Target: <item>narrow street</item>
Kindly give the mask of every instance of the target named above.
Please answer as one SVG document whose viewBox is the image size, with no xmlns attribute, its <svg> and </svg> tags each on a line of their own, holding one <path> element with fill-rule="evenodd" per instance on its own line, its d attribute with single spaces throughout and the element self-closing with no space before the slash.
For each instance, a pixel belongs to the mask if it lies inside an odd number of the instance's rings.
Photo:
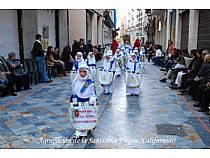
<svg viewBox="0 0 210 158">
<path fill-rule="evenodd" d="M 55 139 L 67 139 L 71 140 L 74 130 L 70 124 L 68 116 L 69 97 L 71 92 L 71 86 L 69 76 L 60 78 L 56 77 L 52 83 L 33 86 L 33 89 L 19 93 L 17 97 L 11 96 L 0 98 L 0 148 L 88 148 L 177 148 L 210 148 L 210 132 L 209 115 L 197 112 L 195 107 L 192 106 L 193 103 L 188 96 L 179 96 L 176 91 L 169 89 L 167 84 L 161 83 L 158 80 L 163 77 L 163 73 L 159 71 L 159 67 L 155 66 L 150 63 L 144 62 L 143 78 L 139 97 L 125 95 L 126 87 L 122 77 L 117 77 L 114 83 L 115 90 L 112 96 L 102 94 L 98 99 L 100 110 L 100 120 L 98 125 L 89 137 L 89 141 L 84 143 L 54 143 Z M 158 142 L 158 139 L 165 140 L 165 142 Z M 108 140 L 110 142 L 104 142 Z"/>
</svg>

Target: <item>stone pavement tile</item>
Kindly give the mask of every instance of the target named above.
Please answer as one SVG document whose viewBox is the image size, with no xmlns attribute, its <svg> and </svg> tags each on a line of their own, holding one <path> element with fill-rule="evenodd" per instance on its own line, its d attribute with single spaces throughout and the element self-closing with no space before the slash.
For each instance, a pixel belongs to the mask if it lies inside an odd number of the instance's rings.
<svg viewBox="0 0 210 158">
<path fill-rule="evenodd" d="M 62 134 L 62 136 L 66 138 L 70 138 L 70 137 L 74 132 L 75 131 L 71 128 L 67 129 L 59 131 L 60 134 Z"/>
<path fill-rule="evenodd" d="M 51 138 L 63 138 L 63 135 L 59 132 L 55 132 L 57 131 L 53 132 L 51 132 L 45 133 Z"/>
<path fill-rule="evenodd" d="M 12 148 L 16 148 L 16 149 L 20 147 L 18 146 L 24 146 L 26 144 L 20 139 L 18 140 L 16 140 L 12 142 Z"/>
<path fill-rule="evenodd" d="M 47 125 L 38 125 L 36 126 L 39 130 L 43 130 L 42 131 L 50 127 Z"/>
<path fill-rule="evenodd" d="M 54 132 L 56 131 L 52 128 L 46 128 L 42 130 L 45 134 L 46 133 Z"/>
<path fill-rule="evenodd" d="M 40 142 L 34 141 L 31 142 L 27 144 L 27 149 L 43 149 L 47 147 Z"/>
</svg>

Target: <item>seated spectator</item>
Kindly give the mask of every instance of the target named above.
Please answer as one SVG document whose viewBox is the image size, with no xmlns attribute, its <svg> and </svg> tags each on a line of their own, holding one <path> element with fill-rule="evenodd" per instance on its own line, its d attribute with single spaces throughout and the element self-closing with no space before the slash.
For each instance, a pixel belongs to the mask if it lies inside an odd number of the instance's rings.
<svg viewBox="0 0 210 158">
<path fill-rule="evenodd" d="M 73 62 L 74 60 L 71 54 L 71 52 L 70 45 L 69 47 L 68 45 L 64 47 L 63 50 L 61 57 L 61 60 L 64 62 L 65 66 L 65 70 L 67 71 L 71 71 L 73 67 Z"/>
<path fill-rule="evenodd" d="M 58 69 L 58 72 L 60 70 L 63 75 L 63 76 L 67 76 L 66 75 L 64 64 L 61 60 L 55 60 L 53 57 L 53 47 L 51 46 L 49 46 L 47 50 L 46 59 L 47 66 L 51 67 L 54 66 Z"/>
<path fill-rule="evenodd" d="M 159 71 L 164 71 L 168 72 L 169 69 L 176 64 L 176 60 L 179 56 L 178 57 L 178 53 L 176 53 L 176 48 L 174 48 L 172 52 L 170 53 L 172 54 L 168 54 L 165 58 L 165 64 L 161 70 Z"/>
<path fill-rule="evenodd" d="M 166 67 L 169 66 L 170 66 L 170 67 L 165 78 L 164 78 L 158 81 L 165 82 L 166 82 L 167 78 L 168 80 L 172 75 L 175 76 L 171 79 L 173 80 L 175 79 L 178 72 L 179 71 L 181 70 L 179 69 L 185 68 L 185 61 L 183 56 L 181 52 L 181 50 L 177 49 L 176 48 L 174 53 L 173 51 L 170 57 L 169 57 L 170 59 L 166 65 Z M 175 59 L 174 59 L 175 57 L 179 57 Z"/>
<path fill-rule="evenodd" d="M 155 55 L 154 46 L 151 44 L 148 49 L 148 62 L 150 62 L 150 61 Z"/>
<path fill-rule="evenodd" d="M 11 94 L 11 95 L 16 96 L 18 95 L 14 92 L 13 84 L 14 85 L 12 81 L 12 76 L 11 78 L 12 73 L 10 72 L 8 66 L 7 67 L 7 62 L 1 55 L 0 58 L 0 84 L 6 86 L 6 93 L 8 89 L 9 90 Z M 5 95 L 7 94 L 2 94 Z"/>
<path fill-rule="evenodd" d="M 16 53 L 12 52 L 8 54 L 8 60 L 7 58 L 8 64 L 8 66 L 12 74 L 12 78 L 14 83 L 16 83 L 16 91 L 20 91 L 22 90 L 22 86 L 24 86 L 24 90 L 26 90 L 30 89 L 30 78 L 28 73 L 24 72 L 23 66 L 24 65 L 20 64 L 20 61 L 16 59 Z"/>
<path fill-rule="evenodd" d="M 197 75 L 198 75 L 199 71 L 201 71 L 205 55 L 208 54 L 208 51 L 204 50 L 204 51 L 199 50 L 196 54 L 195 51 L 196 50 L 192 50 L 191 52 L 193 56 L 193 59 L 188 68 L 189 69 L 185 71 L 183 75 L 179 76 L 179 73 L 177 77 L 179 77 L 181 78 L 181 82 L 179 78 L 178 80 L 182 83 L 180 84 L 182 89 L 185 89 L 181 91 L 181 95 L 182 94 L 192 93 L 197 85 L 195 87 L 194 83 L 195 84 L 194 80 Z"/>
<path fill-rule="evenodd" d="M 198 76 L 202 74 L 199 73 L 201 73 L 205 74 L 205 76 L 202 80 L 202 84 L 199 87 L 197 91 L 196 97 L 197 97 L 199 102 L 198 104 L 194 104 L 195 107 L 200 107 L 199 112 L 204 112 L 209 111 L 210 92 L 210 54 L 206 55 L 205 57 L 203 66 L 202 71 L 199 72 Z"/>
<path fill-rule="evenodd" d="M 55 60 L 61 60 L 61 57 L 59 52 L 59 48 L 57 47 L 55 47 L 54 50 L 53 56 Z"/>
<path fill-rule="evenodd" d="M 155 57 L 153 58 L 154 64 L 154 65 L 158 65 L 159 62 L 162 56 L 162 52 L 160 48 L 160 45 L 157 45 L 154 47 L 155 51 Z"/>
</svg>

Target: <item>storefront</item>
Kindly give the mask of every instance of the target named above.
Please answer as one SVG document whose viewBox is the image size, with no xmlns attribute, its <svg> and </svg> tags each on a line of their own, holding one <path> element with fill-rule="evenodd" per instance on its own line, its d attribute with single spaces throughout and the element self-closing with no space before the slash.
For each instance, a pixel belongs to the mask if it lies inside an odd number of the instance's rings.
<svg viewBox="0 0 210 158">
<path fill-rule="evenodd" d="M 189 28 L 189 10 L 184 11 L 181 15 L 182 17 L 181 33 L 181 49 L 188 49 L 188 44 Z"/>
<path fill-rule="evenodd" d="M 210 49 L 210 10 L 201 10 L 199 11 L 199 15 L 198 32 L 198 44 L 197 42 L 198 46 L 198 49 Z"/>
</svg>

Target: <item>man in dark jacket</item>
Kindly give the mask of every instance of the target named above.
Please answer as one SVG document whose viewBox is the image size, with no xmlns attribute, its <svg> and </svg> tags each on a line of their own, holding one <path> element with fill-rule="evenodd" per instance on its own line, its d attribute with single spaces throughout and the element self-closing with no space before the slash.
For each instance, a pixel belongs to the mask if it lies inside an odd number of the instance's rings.
<svg viewBox="0 0 210 158">
<path fill-rule="evenodd" d="M 46 83 L 48 83 L 52 81 L 53 80 L 49 80 L 46 70 L 46 65 L 45 61 L 44 50 L 42 49 L 41 40 L 42 36 L 40 34 L 36 34 L 35 38 L 36 40 L 33 46 L 32 52 L 31 52 L 32 54 L 35 58 L 38 66 L 39 78 L 39 82 Z"/>
</svg>

